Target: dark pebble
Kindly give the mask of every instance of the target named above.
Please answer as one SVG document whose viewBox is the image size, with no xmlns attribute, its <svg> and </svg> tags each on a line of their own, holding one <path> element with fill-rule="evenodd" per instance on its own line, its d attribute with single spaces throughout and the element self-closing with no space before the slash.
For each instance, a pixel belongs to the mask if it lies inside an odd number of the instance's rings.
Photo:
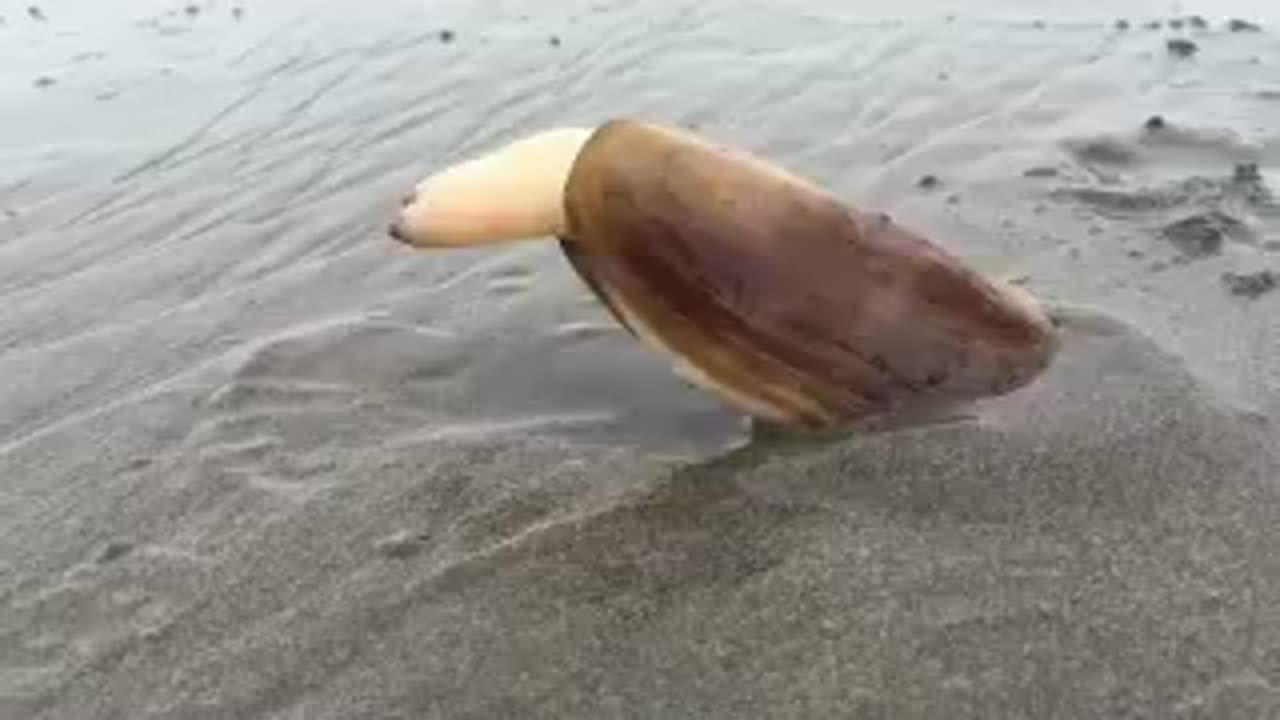
<svg viewBox="0 0 1280 720">
<path fill-rule="evenodd" d="M 107 564 L 123 557 L 133 550 L 134 546 L 130 543 L 121 541 L 112 541 L 107 544 L 99 553 L 96 559 L 97 564 Z"/>
<path fill-rule="evenodd" d="M 961 200 L 961 195 L 953 193 L 946 198 L 946 203 L 953 205 L 959 204 Z"/>
<path fill-rule="evenodd" d="M 197 16 L 200 12 L 199 6 L 192 4 L 188 4 L 190 5 L 185 6 L 184 9 L 185 14 L 191 17 Z"/>
<path fill-rule="evenodd" d="M 41 76 L 33 81 L 33 85 L 38 88 L 46 88 L 53 85 L 57 82 L 54 78 L 46 76 Z"/>
<path fill-rule="evenodd" d="M 1183 58 L 1193 56 L 1198 50 L 1198 46 L 1193 41 L 1183 38 L 1175 38 L 1167 41 L 1166 46 L 1170 54 Z"/>
<path fill-rule="evenodd" d="M 937 187 L 941 183 L 938 177 L 932 174 L 926 174 L 919 178 L 917 182 L 918 187 L 926 189 L 932 189 Z"/>
<path fill-rule="evenodd" d="M 561 45 L 561 41 L 559 37 L 554 35 L 549 38 L 549 42 L 551 46 L 555 47 L 559 47 Z"/>
<path fill-rule="evenodd" d="M 1113 165 L 1122 165 L 1129 164 L 1137 160 L 1137 154 L 1132 147 L 1119 140 L 1110 138 L 1100 138 L 1083 143 L 1076 148 L 1076 155 L 1081 159 L 1089 163 Z"/>
<path fill-rule="evenodd" d="M 1240 274 L 1232 272 L 1227 272 L 1222 275 L 1222 281 L 1227 290 L 1231 295 L 1253 300 L 1275 289 L 1280 282 L 1280 275 L 1270 270 L 1264 270 L 1257 272 Z"/>
<path fill-rule="evenodd" d="M 1233 173 L 1233 178 L 1236 182 L 1243 183 L 1253 183 L 1260 182 L 1262 178 L 1257 163 L 1239 163 L 1234 166 Z"/>
<path fill-rule="evenodd" d="M 1255 23 L 1241 19 L 1233 18 L 1228 23 L 1228 29 L 1232 32 L 1259 32 L 1262 30 L 1261 26 Z"/>
<path fill-rule="evenodd" d="M 1145 121 L 1144 126 L 1148 131 L 1155 131 L 1165 128 L 1167 123 L 1161 115 L 1152 115 Z"/>
<path fill-rule="evenodd" d="M 1161 21 L 1157 20 L 1153 20 L 1146 23 L 1144 26 L 1147 29 L 1152 30 L 1161 29 L 1162 25 Z"/>
<path fill-rule="evenodd" d="M 1124 31 L 1130 29 L 1130 24 L 1128 20 L 1120 19 L 1115 22 L 1115 28 Z"/>
<path fill-rule="evenodd" d="M 1192 215 L 1166 225 L 1161 232 L 1165 238 L 1175 245 L 1186 258 L 1200 258 L 1219 253 L 1223 246 L 1227 233 L 1243 228 L 1243 223 L 1237 219 L 1219 211 L 1210 211 Z"/>
<path fill-rule="evenodd" d="M 28 15 L 33 19 L 39 21 L 46 21 L 47 19 L 42 10 L 36 6 L 28 6 L 27 11 Z"/>
<path fill-rule="evenodd" d="M 1183 21 L 1180 19 L 1174 19 L 1169 21 L 1169 27 L 1173 29 L 1181 29 L 1183 26 Z"/>
<path fill-rule="evenodd" d="M 151 458 L 145 457 L 139 457 L 131 460 L 124 465 L 124 469 L 127 471 L 135 471 L 143 469 L 151 465 L 153 461 Z"/>
<path fill-rule="evenodd" d="M 451 43 L 455 39 L 455 35 L 454 31 L 447 29 L 439 31 L 439 40 L 443 43 Z"/>
<path fill-rule="evenodd" d="M 243 8 L 239 7 L 234 7 L 232 10 L 232 15 L 234 19 L 238 20 L 242 18 L 244 12 Z"/>
<path fill-rule="evenodd" d="M 1197 15 L 1194 15 L 1188 18 L 1188 22 L 1192 28 L 1204 30 L 1208 27 L 1207 21 L 1201 16 Z"/>
</svg>

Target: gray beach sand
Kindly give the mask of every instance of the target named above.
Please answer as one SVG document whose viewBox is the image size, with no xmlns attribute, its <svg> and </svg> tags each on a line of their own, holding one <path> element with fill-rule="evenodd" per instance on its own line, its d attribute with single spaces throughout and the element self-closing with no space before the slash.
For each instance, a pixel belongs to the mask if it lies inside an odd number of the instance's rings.
<svg viewBox="0 0 1280 720">
<path fill-rule="evenodd" d="M 1280 249 L 1280 19 L 1248 4 L 1175 9 L 1160 3 L 1093 3 L 1041 15 L 1008 2 L 959 10 L 942 4 L 829 10 L 821 2 L 563 2 L 551 11 L 511 2 L 198 3 L 0 4 L 0 718 L 12 719 L 275 718 L 1280 718 Z M 1036 384 L 949 422 L 833 436 L 748 440 L 737 417 L 687 387 L 612 322 L 549 242 L 432 254 L 397 248 L 382 232 L 400 194 L 422 174 L 526 132 L 621 114 L 677 123 L 765 155 L 927 233 L 990 273 L 1014 277 L 1058 308 L 1066 337 L 1061 358 Z M 1227 24 L 1236 11 L 1261 28 Z"/>
</svg>

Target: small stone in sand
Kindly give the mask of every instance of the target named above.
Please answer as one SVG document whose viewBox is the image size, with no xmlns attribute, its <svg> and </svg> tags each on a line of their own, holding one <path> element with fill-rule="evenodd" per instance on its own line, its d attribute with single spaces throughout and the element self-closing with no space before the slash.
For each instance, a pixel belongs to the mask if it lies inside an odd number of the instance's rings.
<svg viewBox="0 0 1280 720">
<path fill-rule="evenodd" d="M 1144 27 L 1147 29 L 1152 30 L 1158 29 L 1162 27 L 1162 22 L 1158 20 L 1154 20 L 1146 23 Z"/>
<path fill-rule="evenodd" d="M 1234 166 L 1233 173 L 1233 178 L 1236 183 L 1256 183 L 1262 180 L 1261 174 L 1257 163 L 1239 163 Z"/>
<path fill-rule="evenodd" d="M 1227 272 L 1222 274 L 1222 281 L 1227 290 L 1231 295 L 1253 300 L 1275 289 L 1280 282 L 1280 275 L 1270 269 L 1251 273 L 1242 273 Z"/>
<path fill-rule="evenodd" d="M 137 471 L 149 467 L 154 462 L 152 458 L 148 457 L 138 457 L 131 460 L 124 466 L 127 471 Z"/>
<path fill-rule="evenodd" d="M 1183 25 L 1183 20 L 1175 18 L 1169 21 L 1169 27 L 1173 29 L 1181 29 Z"/>
<path fill-rule="evenodd" d="M 1051 166 L 1037 166 L 1026 169 L 1023 173 L 1024 177 L 1033 178 L 1048 178 L 1058 176 L 1059 172 L 1058 168 Z"/>
<path fill-rule="evenodd" d="M 926 174 L 919 178 L 917 182 L 917 186 L 924 189 L 932 189 L 937 187 L 941 183 L 938 177 L 932 174 Z"/>
<path fill-rule="evenodd" d="M 239 20 L 242 18 L 244 11 L 242 7 L 236 7 L 232 8 L 232 15 L 234 19 Z"/>
<path fill-rule="evenodd" d="M 42 76 L 37 78 L 33 81 L 33 85 L 38 88 L 46 88 L 53 85 L 57 82 L 54 78 L 46 76 Z"/>
<path fill-rule="evenodd" d="M 455 38 L 455 34 L 453 30 L 445 29 L 440 31 L 438 36 L 441 43 L 451 43 Z"/>
<path fill-rule="evenodd" d="M 133 544 L 121 541 L 111 541 L 100 551 L 96 559 L 97 564 L 107 564 L 116 560 L 126 555 L 133 550 Z"/>
<path fill-rule="evenodd" d="M 185 14 L 191 17 L 197 16 L 200 12 L 199 6 L 193 4 L 189 4 L 184 7 Z"/>
<path fill-rule="evenodd" d="M 946 197 L 946 201 L 948 204 L 955 205 L 960 203 L 961 199 L 960 195 L 954 193 Z"/>
<path fill-rule="evenodd" d="M 1193 56 L 1198 50 L 1198 46 L 1191 40 L 1184 38 L 1174 38 L 1166 41 L 1166 46 L 1170 54 L 1183 58 Z"/>
<path fill-rule="evenodd" d="M 1148 131 L 1155 131 L 1165 128 L 1167 123 L 1161 115 L 1152 115 L 1145 121 L 1144 126 Z"/>
<path fill-rule="evenodd" d="M 1138 155 L 1133 148 L 1120 139 L 1105 137 L 1088 140 L 1074 147 L 1075 153 L 1081 160 L 1092 164 L 1115 165 L 1123 165 L 1132 163 L 1138 159 Z"/>
<path fill-rule="evenodd" d="M 1227 233 L 1240 229 L 1243 225 L 1241 221 L 1220 211 L 1209 211 L 1188 216 L 1165 226 L 1162 231 L 1163 236 L 1171 242 L 1188 258 L 1200 258 L 1215 254 L 1221 251 Z"/>
<path fill-rule="evenodd" d="M 553 35 L 549 38 L 549 42 L 552 47 L 559 47 L 561 44 L 561 39 L 557 36 Z"/>
<path fill-rule="evenodd" d="M 1130 28 L 1130 24 L 1128 20 L 1124 19 L 1120 19 L 1115 22 L 1115 28 L 1122 31 L 1128 30 Z"/>
<path fill-rule="evenodd" d="M 29 6 L 27 10 L 28 15 L 33 19 L 42 22 L 48 20 L 47 19 L 42 10 L 36 6 Z"/>
<path fill-rule="evenodd" d="M 1190 26 L 1196 29 L 1207 29 L 1208 24 L 1202 16 L 1196 15 L 1188 17 L 1188 22 Z"/>
<path fill-rule="evenodd" d="M 1238 18 L 1233 18 L 1228 23 L 1228 29 L 1232 32 L 1260 32 L 1262 28 L 1258 24 Z"/>
<path fill-rule="evenodd" d="M 1043 29 L 1047 26 L 1043 20 L 1037 20 L 1032 23 L 1033 28 L 1038 29 Z"/>
</svg>

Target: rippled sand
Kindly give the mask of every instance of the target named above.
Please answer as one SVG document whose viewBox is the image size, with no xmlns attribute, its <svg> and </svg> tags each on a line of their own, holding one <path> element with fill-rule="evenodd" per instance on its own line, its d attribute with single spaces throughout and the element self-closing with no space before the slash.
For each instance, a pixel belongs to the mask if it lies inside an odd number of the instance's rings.
<svg viewBox="0 0 1280 720">
<path fill-rule="evenodd" d="M 1041 17 L 1008 3 L 956 14 L 941 3 L 833 11 L 816 2 L 567 2 L 550 11 L 512 2 L 387 2 L 324 10 L 320 3 L 130 2 L 127 7 L 0 4 L 0 650 L 0 715 L 6 718 L 793 717 L 1268 717 L 1280 709 L 1280 287 L 1280 34 L 1280 17 L 1251 14 L 1261 32 L 1225 23 L 1249 3 L 1202 11 L 1206 27 L 1157 3 L 1078 7 Z M 432 254 L 395 247 L 382 230 L 403 189 L 434 168 L 528 131 L 628 114 L 679 123 L 767 156 L 931 235 L 988 272 L 1014 277 L 1062 309 L 1067 340 L 1061 360 L 1034 386 L 949 423 L 840 437 L 744 440 L 739 419 L 684 385 L 610 320 L 549 242 Z"/>
</svg>

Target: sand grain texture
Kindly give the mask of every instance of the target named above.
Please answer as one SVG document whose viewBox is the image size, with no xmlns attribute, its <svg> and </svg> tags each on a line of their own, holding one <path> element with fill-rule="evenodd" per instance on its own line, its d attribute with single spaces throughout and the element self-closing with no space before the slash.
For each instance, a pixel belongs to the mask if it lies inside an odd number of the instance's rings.
<svg viewBox="0 0 1280 720">
<path fill-rule="evenodd" d="M 913 8 L 832 10 L 829 3 L 567 3 L 537 12 L 505 2 L 388 2 L 353 13 L 304 3 L 132 2 L 105 7 L 0 5 L 0 470 L 0 717 L 17 719 L 144 718 L 1081 717 L 1256 718 L 1280 714 L 1280 291 L 1233 292 L 1230 280 L 1280 272 L 1278 20 L 1241 1 L 1197 24 L 1155 2 L 1037 14 L 1003 1 L 976 15 L 926 1 Z M 779 160 L 846 196 L 927 232 L 987 271 L 1009 275 L 1061 308 L 1066 339 L 1060 361 L 1035 385 L 950 422 L 839 437 L 765 438 L 743 445 L 738 420 L 681 382 L 613 323 L 549 242 L 440 254 L 408 254 L 381 234 L 400 192 L 431 169 L 532 130 L 630 114 L 680 123 Z M 1194 56 L 1170 56 L 1169 38 L 1194 40 Z"/>
</svg>

